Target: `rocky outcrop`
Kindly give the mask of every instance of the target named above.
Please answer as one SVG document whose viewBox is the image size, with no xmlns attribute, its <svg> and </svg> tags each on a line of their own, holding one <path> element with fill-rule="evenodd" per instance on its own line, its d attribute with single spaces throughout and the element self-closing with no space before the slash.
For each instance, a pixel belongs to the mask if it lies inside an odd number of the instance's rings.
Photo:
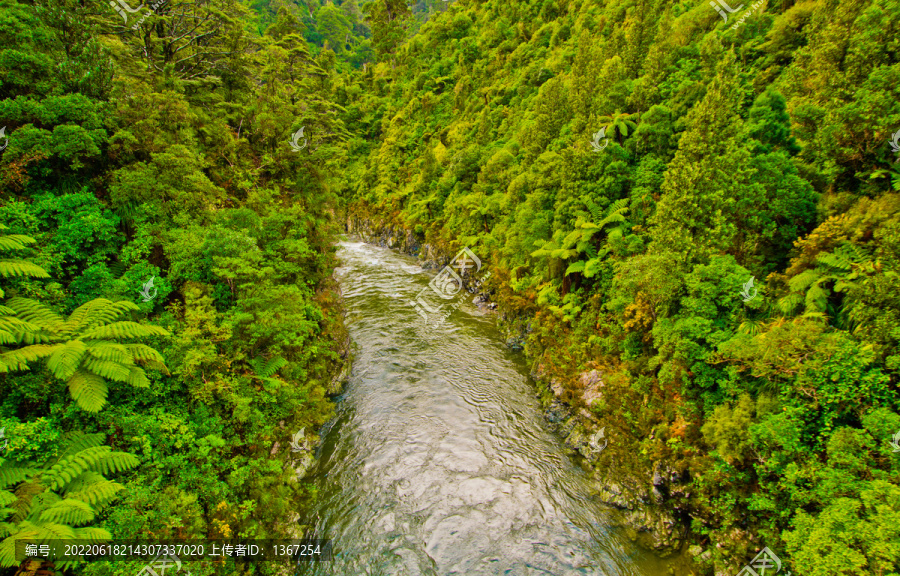
<svg viewBox="0 0 900 576">
<path fill-rule="evenodd" d="M 424 268 L 439 268 L 444 266 L 454 255 L 444 254 L 433 245 L 420 242 L 413 231 L 373 221 L 367 218 L 348 217 L 346 227 L 347 232 L 356 235 L 367 243 L 398 250 L 403 253 L 417 257 Z"/>
<path fill-rule="evenodd" d="M 580 375 L 579 379 L 582 387 L 582 400 L 588 408 L 592 407 L 594 401 L 602 399 L 603 395 L 603 388 L 606 386 L 602 379 L 602 372 L 598 370 L 591 370 Z"/>
<path fill-rule="evenodd" d="M 413 231 L 378 222 L 373 222 L 370 218 L 351 217 L 347 219 L 346 230 L 368 243 L 397 250 L 402 253 L 417 257 L 420 265 L 426 269 L 439 269 L 449 264 L 456 253 L 447 252 L 432 244 L 421 242 Z M 483 278 L 478 280 L 466 275 L 463 279 L 463 287 L 474 296 L 472 302 L 482 311 L 495 311 L 498 305 L 490 300 L 490 293 L 482 290 Z M 512 337 L 507 344 L 511 349 L 522 349 L 522 337 Z"/>
<path fill-rule="evenodd" d="M 342 340 L 338 344 L 338 350 L 342 363 L 341 367 L 332 377 L 326 388 L 326 394 L 329 396 L 335 396 L 341 394 L 346 384 L 349 380 L 352 367 L 352 359 L 350 354 L 351 348 L 351 340 L 349 332 L 345 332 Z"/>
<path fill-rule="evenodd" d="M 346 384 L 349 380 L 352 367 L 352 363 L 348 357 L 344 357 L 344 362 L 340 370 L 334 375 L 326 388 L 326 394 L 329 396 L 335 396 L 342 393 Z"/>
<path fill-rule="evenodd" d="M 553 394 L 545 413 L 547 420 L 565 439 L 565 444 L 583 461 L 585 468 L 589 469 L 594 480 L 597 499 L 618 512 L 614 516 L 636 540 L 663 555 L 673 554 L 681 550 L 686 533 L 686 524 L 680 520 L 682 513 L 677 504 L 687 495 L 680 485 L 681 477 L 658 462 L 653 470 L 641 469 L 626 443 L 610 437 L 611 432 L 590 409 L 602 400 L 606 386 L 601 369 L 593 369 L 579 374 L 569 387 L 559 378 L 547 373 L 539 361 L 532 376 Z"/>
</svg>

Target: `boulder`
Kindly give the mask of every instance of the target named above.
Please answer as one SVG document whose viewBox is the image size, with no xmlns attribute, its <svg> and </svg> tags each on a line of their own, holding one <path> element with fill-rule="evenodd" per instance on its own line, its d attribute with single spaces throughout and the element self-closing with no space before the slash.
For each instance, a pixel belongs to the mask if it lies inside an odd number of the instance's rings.
<svg viewBox="0 0 900 576">
<path fill-rule="evenodd" d="M 352 367 L 352 363 L 349 361 L 345 361 L 340 371 L 334 375 L 326 390 L 326 394 L 329 396 L 335 396 L 340 394 L 343 390 L 345 385 L 349 379 Z"/>
<path fill-rule="evenodd" d="M 582 388 L 582 399 L 586 406 L 590 407 L 594 401 L 602 398 L 603 394 L 602 389 L 606 386 L 602 379 L 602 372 L 598 370 L 591 370 L 591 371 L 583 373 L 579 377 Z"/>
</svg>

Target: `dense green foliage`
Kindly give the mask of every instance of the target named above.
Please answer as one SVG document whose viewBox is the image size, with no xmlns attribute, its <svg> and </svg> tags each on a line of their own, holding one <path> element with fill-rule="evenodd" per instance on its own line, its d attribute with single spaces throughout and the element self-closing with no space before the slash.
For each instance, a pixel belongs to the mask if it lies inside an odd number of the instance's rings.
<svg viewBox="0 0 900 576">
<path fill-rule="evenodd" d="M 526 350 L 540 372 L 564 382 L 570 403 L 583 403 L 579 371 L 599 368 L 604 374 L 604 396 L 590 407 L 613 439 L 599 466 L 649 482 L 653 469 L 674 471 L 668 505 L 681 512 L 695 541 L 713 550 L 705 569 L 734 569 L 764 544 L 777 551 L 795 573 L 822 575 L 900 574 L 900 457 L 888 442 L 900 426 L 900 206 L 897 159 L 887 142 L 900 125 L 900 59 L 894 38 L 900 28 L 900 3 L 895 0 L 788 1 L 734 14 L 726 24 L 708 2 L 529 0 L 510 2 L 455 3 L 402 46 L 377 53 L 381 63 L 353 77 L 346 106 L 357 133 L 351 214 L 406 228 L 449 253 L 467 244 L 491 267 L 493 292 L 509 328 L 528 332 Z M 752 277 L 755 281 L 746 303 L 740 294 Z"/>
<path fill-rule="evenodd" d="M 262 36 L 249 25 L 257 16 L 235 0 L 171 1 L 152 13 L 145 8 L 125 22 L 106 2 L 0 0 L 0 122 L 10 140 L 0 159 L 0 424 L 9 443 L 0 460 L 0 565 L 15 565 L 10 548 L 15 538 L 286 537 L 302 528 L 291 518 L 312 493 L 299 479 L 287 442 L 298 429 L 317 430 L 332 414 L 326 391 L 342 362 L 340 311 L 330 279 L 334 261 L 332 216 L 341 187 L 333 169 L 342 162 L 344 130 L 334 98 L 334 54 L 328 49 L 312 55 L 298 23 L 285 11 Z M 197 566 L 192 574 L 267 573 L 271 565 Z M 80 574 L 114 574 L 123 568 L 100 563 L 75 567 Z M 302 126 L 308 144 L 297 154 L 288 144 Z"/>
<path fill-rule="evenodd" d="M 343 330 L 332 285 L 334 216 L 346 205 L 350 214 L 404 227 L 449 253 L 467 244 L 491 267 L 490 287 L 509 330 L 527 333 L 526 351 L 539 372 L 563 383 L 565 401 L 593 412 L 613 439 L 599 466 L 648 479 L 654 470 L 671 470 L 670 505 L 712 555 L 698 570 L 731 570 L 767 544 L 799 575 L 900 574 L 900 457 L 888 442 L 900 425 L 900 168 L 887 140 L 900 126 L 900 0 L 792 0 L 735 13 L 725 23 L 707 2 L 543 0 L 465 2 L 378 0 L 174 0 L 124 21 L 101 0 L 0 0 L 0 127 L 10 139 L 0 158 L 0 422 L 10 440 L 0 462 L 0 564 L 10 566 L 9 546 L 17 535 L 111 537 L 282 536 L 311 488 L 297 481 L 284 445 L 295 430 L 315 430 L 332 414 L 326 393 L 342 355 Z M 585 406 L 579 371 L 603 371 L 603 398 Z M 265 573 L 267 566 L 197 566 L 192 573 Z M 78 573 L 113 574 L 113 567 L 94 563 Z M 302 127 L 304 147 L 296 152 L 289 144 Z"/>
<path fill-rule="evenodd" d="M 299 25 L 312 53 L 318 55 L 324 48 L 334 52 L 343 70 L 360 69 L 378 55 L 392 52 L 404 39 L 417 31 L 422 24 L 448 8 L 449 0 L 420 0 L 411 4 L 398 0 L 248 0 L 247 4 L 255 12 L 255 28 L 262 34 L 280 19 L 291 18 Z"/>
</svg>

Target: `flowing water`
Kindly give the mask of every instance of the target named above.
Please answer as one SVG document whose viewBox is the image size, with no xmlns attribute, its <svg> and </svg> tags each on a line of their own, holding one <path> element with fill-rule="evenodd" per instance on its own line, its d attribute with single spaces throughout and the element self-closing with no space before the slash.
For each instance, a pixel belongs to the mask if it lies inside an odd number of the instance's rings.
<svg viewBox="0 0 900 576">
<path fill-rule="evenodd" d="M 301 566 L 300 574 L 347 576 L 480 575 L 665 575 L 668 564 L 641 550 L 605 523 L 608 512 L 591 500 L 589 478 L 565 455 L 560 438 L 548 430 L 522 357 L 506 350 L 490 316 L 482 315 L 463 292 L 461 305 L 440 327 L 427 327 L 410 303 L 435 274 L 419 267 L 414 258 L 363 243 L 341 242 L 339 253 L 343 266 L 336 271 L 348 308 L 347 324 L 356 347 L 353 372 L 344 394 L 338 400 L 337 418 L 322 431 L 323 442 L 317 465 L 309 477 L 319 489 L 317 508 L 309 521 L 316 525 L 316 537 L 333 539 L 335 560 Z"/>
</svg>

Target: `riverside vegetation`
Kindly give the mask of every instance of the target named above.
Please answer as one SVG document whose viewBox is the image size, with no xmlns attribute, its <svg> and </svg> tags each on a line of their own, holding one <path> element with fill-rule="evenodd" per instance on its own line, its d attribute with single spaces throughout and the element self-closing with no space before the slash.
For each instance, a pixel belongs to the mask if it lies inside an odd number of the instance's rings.
<svg viewBox="0 0 900 576">
<path fill-rule="evenodd" d="M 332 213 L 341 190 L 334 169 L 343 164 L 344 149 L 337 144 L 345 132 L 333 96 L 334 54 L 312 55 L 293 20 L 267 27 L 264 36 L 253 31 L 256 15 L 237 1 L 169 2 L 131 29 L 147 8 L 124 21 L 106 2 L 0 0 L 0 121 L 10 139 L 0 162 L 0 276 L 3 290 L 0 311 L 0 424 L 8 441 L 0 468 L 0 564 L 12 575 L 14 538 L 277 538 L 298 532 L 291 519 L 312 494 L 294 469 L 309 465 L 310 453 L 292 453 L 288 443 L 304 427 L 309 437 L 333 414 L 327 391 L 343 363 L 345 333 L 331 275 L 334 264 Z M 190 565 L 193 575 L 261 573 L 269 564 Z M 145 562 L 72 566 L 77 574 L 136 574 Z M 291 152 L 289 135 L 304 126 L 311 142 L 300 154 Z"/>
<path fill-rule="evenodd" d="M 0 159 L 0 399 L 0 426 L 9 440 L 0 465 L 1 565 L 11 567 L 14 537 L 274 537 L 293 533 L 291 514 L 314 494 L 298 477 L 287 442 L 298 429 L 314 430 L 332 414 L 327 396 L 346 360 L 346 337 L 331 276 L 335 233 L 345 214 L 373 234 L 398 233 L 408 247 L 426 246 L 435 259 L 468 245 L 493 271 L 487 288 L 513 341 L 521 343 L 570 439 L 604 426 L 609 447 L 585 459 L 609 498 L 625 508 L 655 508 L 660 521 L 630 520 L 663 552 L 695 544 L 696 574 L 734 573 L 765 544 L 796 574 L 827 576 L 900 574 L 900 458 L 889 441 L 900 428 L 900 164 L 888 141 L 900 127 L 899 1 L 895 0 L 786 1 L 723 20 L 706 2 L 547 0 L 456 2 L 237 0 L 170 0 L 131 29 L 105 2 L 0 0 L 0 123 L 10 140 Z M 266 573 L 270 566 L 192 564 L 193 574 Z M 112 564 L 75 566 L 79 574 L 115 574 Z M 288 141 L 303 126 L 308 145 L 295 154 Z M 752 276 L 758 294 L 745 302 L 741 291 Z M 602 152 L 590 145 L 604 127 Z M 140 297 L 152 277 L 154 298 Z"/>
</svg>

